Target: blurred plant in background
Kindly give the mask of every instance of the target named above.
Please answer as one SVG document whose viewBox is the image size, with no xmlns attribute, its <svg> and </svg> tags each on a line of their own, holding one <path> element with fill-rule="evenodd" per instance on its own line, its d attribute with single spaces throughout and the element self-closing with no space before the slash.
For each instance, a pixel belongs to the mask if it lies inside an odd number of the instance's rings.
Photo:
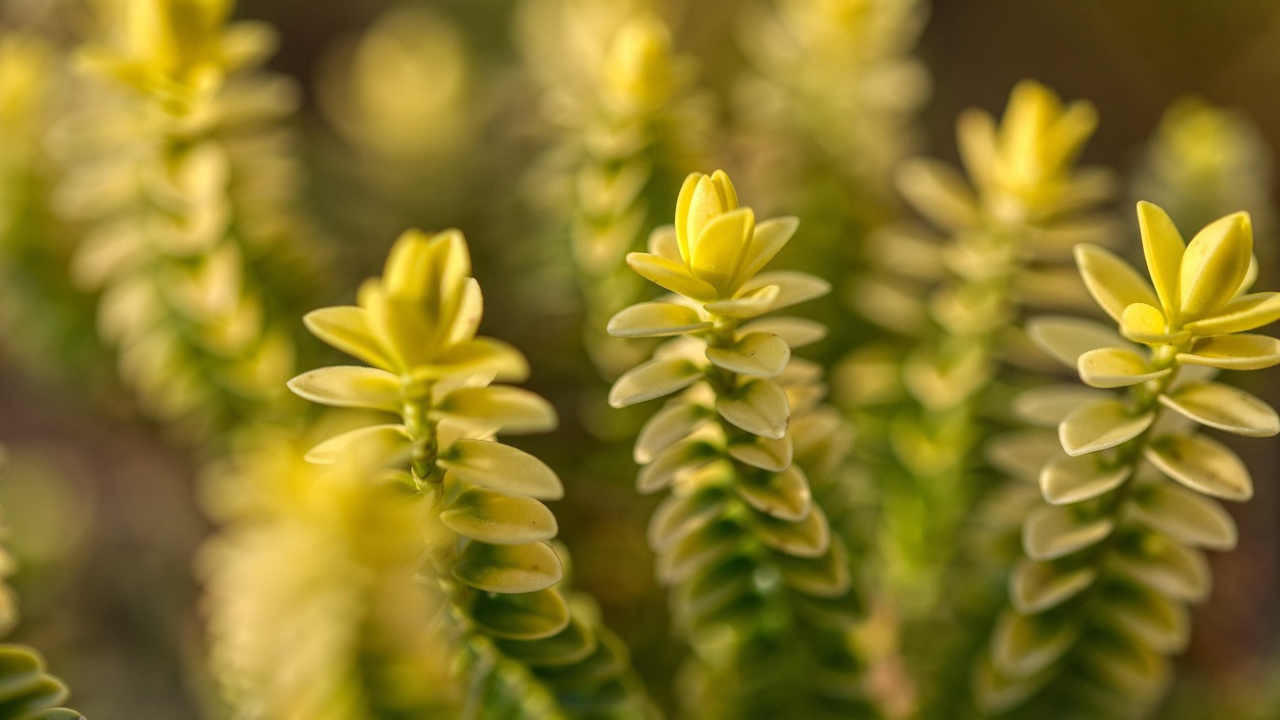
<svg viewBox="0 0 1280 720">
<path fill-rule="evenodd" d="M 1193 428 L 1271 435 L 1280 390 L 1260 372 L 1237 391 L 1202 368 L 1272 365 L 1275 341 L 1251 331 L 1278 316 L 1272 294 L 1240 294 L 1275 277 L 1273 160 L 1280 106 L 1271 101 L 1280 10 L 1241 0 L 1204 12 L 1187 3 L 1041 5 L 910 0 L 374 0 L 317 5 L 287 0 L 0 0 L 0 432 L 15 458 L 0 487 L 15 535 L 0 556 L 0 629 L 17 644 L 0 646 L 0 719 L 73 720 L 37 646 L 91 717 L 615 719 L 698 718 L 1274 718 L 1279 629 L 1269 611 L 1280 589 L 1276 444 L 1233 448 Z M 1227 511 L 1192 491 L 1243 499 L 1248 465 L 1258 480 L 1255 501 Z M 718 166 L 728 167 L 759 211 L 790 216 L 758 222 Z M 306 329 L 370 366 L 346 366 L 301 332 Z M 654 416 L 608 409 L 672 394 Z M 1123 265 L 1145 246 L 1153 287 Z M 1141 207 L 1141 234 L 1113 197 L 1156 202 Z M 1184 250 L 1174 228 L 1209 227 Z M 1064 358 L 1090 388 L 1060 383 Z M 1157 48 L 1215 60 L 1194 68 Z M 1014 87 L 1003 119 L 989 114 Z"/>
</svg>

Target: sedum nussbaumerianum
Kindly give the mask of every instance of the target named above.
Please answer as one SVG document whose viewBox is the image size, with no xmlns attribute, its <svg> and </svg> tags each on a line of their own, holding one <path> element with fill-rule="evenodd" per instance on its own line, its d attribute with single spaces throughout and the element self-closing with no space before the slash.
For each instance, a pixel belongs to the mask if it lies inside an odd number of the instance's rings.
<svg viewBox="0 0 1280 720">
<path fill-rule="evenodd" d="M 822 368 L 791 356 L 791 349 L 823 337 L 824 327 L 800 318 L 762 318 L 766 313 L 823 295 L 830 287 L 819 278 L 793 271 L 761 272 L 795 232 L 799 221 L 789 217 L 756 222 L 751 208 L 742 207 L 726 174 L 690 175 L 679 194 L 674 228 L 659 229 L 650 239 L 650 253 L 630 253 L 627 263 L 639 274 L 674 293 L 656 302 L 641 303 L 621 311 L 609 322 L 609 333 L 622 337 L 676 337 L 656 350 L 655 358 L 625 373 L 612 388 L 609 403 L 618 408 L 680 392 L 642 428 L 635 447 L 640 492 L 672 491 L 651 520 L 648 540 L 658 555 L 658 578 L 670 587 L 676 622 L 695 650 L 688 707 L 695 716 L 712 718 L 863 717 L 876 715 L 861 686 L 863 664 L 849 633 L 859 617 L 848 553 L 822 504 L 828 500 L 838 508 L 844 491 L 835 472 L 848 448 L 848 429 L 823 402 Z"/>
<path fill-rule="evenodd" d="M 1138 216 L 1150 282 L 1108 250 L 1087 244 L 1076 247 L 1077 265 L 1092 296 L 1118 326 L 1119 332 L 1090 320 L 1057 317 L 1033 320 L 1028 332 L 1049 354 L 1076 369 L 1088 388 L 1051 386 L 1030 391 L 1018 399 L 1024 415 L 1057 427 L 1062 450 L 1047 459 L 1038 479 L 1046 503 L 1027 516 L 1022 535 L 1026 557 L 1011 575 L 1009 607 L 994 629 L 990 660 L 976 676 L 979 701 L 991 713 L 1031 718 L 1129 718 L 1146 716 L 1167 686 L 1171 671 L 1168 656 L 1184 649 L 1191 625 L 1187 605 L 1206 598 L 1211 581 L 1202 549 L 1227 550 L 1237 543 L 1233 520 L 1214 498 L 1243 502 L 1252 496 L 1252 481 L 1244 463 L 1227 446 L 1198 432 L 1198 425 L 1246 436 L 1271 436 L 1280 431 L 1278 414 L 1259 398 L 1212 380 L 1217 371 L 1258 369 L 1280 364 L 1280 340 L 1248 332 L 1280 318 L 1280 293 L 1253 293 L 1252 228 L 1248 214 L 1238 212 L 1207 225 L 1187 244 L 1163 209 L 1139 202 Z"/>
<path fill-rule="evenodd" d="M 460 659 L 471 702 L 489 716 L 528 718 L 648 718 L 652 710 L 629 666 L 625 647 L 596 621 L 591 599 L 575 593 L 567 599 L 558 587 L 564 575 L 560 554 L 548 543 L 558 531 L 556 518 L 541 501 L 559 499 L 564 491 L 556 474 L 535 457 L 494 439 L 496 435 L 550 430 L 558 420 L 547 401 L 526 390 L 492 382 L 522 380 L 529 370 L 522 354 L 504 342 L 476 335 L 484 309 L 479 284 L 470 274 L 469 250 L 461 233 L 453 230 L 431 235 L 408 231 L 393 246 L 382 277 L 368 280 L 360 289 L 356 306 L 322 308 L 305 316 L 306 325 L 319 339 L 372 365 L 323 368 L 302 374 L 288 383 L 295 393 L 318 403 L 392 413 L 399 422 L 362 427 L 319 444 L 307 456 L 314 462 L 327 463 L 354 452 L 382 454 L 392 475 L 427 499 L 436 541 L 429 544 L 429 574 L 443 586 L 466 648 Z"/>
</svg>

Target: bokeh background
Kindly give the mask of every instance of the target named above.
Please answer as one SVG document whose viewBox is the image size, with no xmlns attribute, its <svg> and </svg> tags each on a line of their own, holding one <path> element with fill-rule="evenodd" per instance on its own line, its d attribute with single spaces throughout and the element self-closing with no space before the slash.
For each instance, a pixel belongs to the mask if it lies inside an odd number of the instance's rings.
<svg viewBox="0 0 1280 720">
<path fill-rule="evenodd" d="M 603 440 L 587 430 L 604 421 L 580 390 L 599 381 L 579 343 L 581 310 L 572 278 L 555 271 L 556 239 L 531 198 L 529 174 L 550 141 L 539 120 L 539 88 L 524 69 L 514 40 L 516 3 L 509 0 L 242 0 L 236 16 L 266 21 L 278 29 L 283 44 L 268 66 L 295 79 L 303 94 L 298 117 L 307 204 L 335 269 L 323 286 L 326 300 L 348 302 L 361 278 L 376 273 L 389 245 L 403 227 L 462 227 L 470 240 L 487 302 L 485 332 L 524 348 L 535 371 L 529 385 L 555 402 L 563 422 L 555 437 L 520 439 L 565 477 L 569 500 L 556 505 L 564 540 L 576 556 L 576 582 L 600 599 L 608 622 L 630 642 L 636 665 L 661 699 L 668 691 L 674 664 L 663 591 L 654 584 L 643 530 L 654 501 L 636 496 L 626 443 Z M 75 691 L 75 705 L 92 718 L 163 719 L 197 717 L 211 702 L 212 688 L 201 672 L 202 623 L 192 557 L 213 528 L 199 508 L 198 453 L 168 441 L 165 430 L 135 411 L 124 390 L 95 375 L 87 385 L 32 366 L 12 337 L 0 337 L 0 434 L 10 458 L 0 489 L 21 571 L 14 581 L 23 598 L 24 624 L 15 639 L 37 645 Z M 1189 93 L 1240 112 L 1258 131 L 1250 157 L 1265 179 L 1280 141 L 1280 5 L 1270 0 L 1060 0 L 936 0 L 916 51 L 932 75 L 932 96 L 920 115 L 920 152 L 955 161 L 953 126 L 958 111 L 975 106 L 998 112 L 1016 81 L 1035 77 L 1069 98 L 1095 102 L 1102 121 L 1084 159 L 1130 174 L 1169 104 Z M 1216 586 L 1210 603 L 1196 611 L 1195 636 L 1165 718 L 1214 718 L 1210 698 L 1257 695 L 1280 683 L 1275 642 L 1280 638 L 1280 492 L 1275 485 L 1280 443 L 1265 441 L 1241 447 L 1254 472 L 1258 497 L 1236 511 L 1243 541 L 1235 552 L 1213 557 Z M 423 83 L 459 82 L 456 110 L 465 114 L 448 151 L 428 148 L 420 167 L 380 167 L 343 127 L 342 100 L 326 99 L 326 88 L 351 62 L 351 44 L 385 12 L 407 6 L 424 9 L 455 26 L 469 65 L 463 78 L 427 73 Z M 737 21 L 756 0 L 686 1 L 662 5 L 679 50 L 693 57 L 715 124 L 734 126 L 734 87 L 744 67 Z M 81 9 L 71 0 L 0 0 L 0 31 L 32 28 L 68 45 L 81 29 Z M 1263 288 L 1280 279 L 1274 232 L 1259 233 Z M 735 170 L 770 149 L 727 143 L 714 161 Z M 1249 388 L 1273 402 L 1280 400 L 1280 382 L 1260 380 Z M 1131 203 L 1126 196 L 1116 210 L 1128 221 Z M 1280 203 L 1273 184 L 1260 202 Z M 779 201 L 757 196 L 753 204 L 774 207 Z"/>
</svg>

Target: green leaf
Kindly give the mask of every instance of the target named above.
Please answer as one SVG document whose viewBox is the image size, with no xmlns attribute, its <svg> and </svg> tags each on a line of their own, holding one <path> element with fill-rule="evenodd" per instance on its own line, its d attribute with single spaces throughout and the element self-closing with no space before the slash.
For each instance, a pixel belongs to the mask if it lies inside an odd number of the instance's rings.
<svg viewBox="0 0 1280 720">
<path fill-rule="evenodd" d="M 701 319 L 697 311 L 689 306 L 663 302 L 650 302 L 633 305 L 619 312 L 610 319 L 606 331 L 612 336 L 625 338 L 674 336 L 696 332 L 712 327 L 712 323 Z"/>
<path fill-rule="evenodd" d="M 1135 438 L 1151 426 L 1155 418 L 1156 412 L 1148 412 L 1137 416 L 1131 415 L 1122 403 L 1112 400 L 1106 400 L 1083 406 L 1070 414 L 1059 426 L 1059 438 L 1063 448 L 1069 455 L 1077 456 L 1117 446 Z"/>
<path fill-rule="evenodd" d="M 796 521 L 804 520 L 812 510 L 812 499 L 808 480 L 799 468 L 793 466 L 781 472 L 755 472 L 746 474 L 734 486 L 735 491 L 754 508 L 761 512 L 783 520 Z"/>
<path fill-rule="evenodd" d="M 1119 574 L 1174 599 L 1193 603 L 1202 601 L 1208 595 L 1211 583 L 1208 565 L 1202 553 L 1189 549 L 1178 543 L 1158 535 L 1150 535 L 1134 550 L 1125 549 L 1111 559 L 1112 568 Z"/>
<path fill-rule="evenodd" d="M 820 556 L 829 549 L 831 542 L 830 528 L 826 517 L 821 508 L 815 506 L 803 520 L 797 521 L 782 520 L 759 512 L 752 512 L 750 527 L 756 538 L 766 545 L 781 552 L 801 557 L 815 558 Z"/>
<path fill-rule="evenodd" d="M 1125 586 L 1122 591 L 1106 594 L 1104 602 L 1098 602 L 1098 616 L 1104 624 L 1120 632 L 1123 636 L 1162 654 L 1175 654 L 1185 650 L 1190 634 L 1190 616 L 1185 606 L 1158 593 L 1136 586 Z"/>
<path fill-rule="evenodd" d="M 1235 453 L 1221 443 L 1202 435 L 1172 435 L 1159 438 L 1144 449 L 1144 455 L 1149 462 L 1171 478 L 1194 490 L 1223 499 L 1242 502 L 1251 498 L 1253 494 L 1252 480 L 1247 468 Z"/>
<path fill-rule="evenodd" d="M 517 595 L 478 593 L 467 615 L 486 632 L 494 637 L 515 640 L 535 640 L 550 637 L 562 631 L 570 622 L 569 609 L 562 596 L 554 589 Z"/>
<path fill-rule="evenodd" d="M 399 377 L 383 370 L 358 366 L 335 366 L 321 368 L 301 374 L 288 382 L 288 387 L 297 395 L 312 402 L 339 407 L 359 407 L 398 413 L 402 411 L 403 395 L 403 385 Z"/>
<path fill-rule="evenodd" d="M 1097 570 L 1088 567 L 1065 569 L 1051 563 L 1022 559 L 1015 568 L 1010 578 L 1010 597 L 1015 609 L 1023 615 L 1037 614 L 1060 605 L 1078 595 L 1093 584 L 1097 577 Z"/>
<path fill-rule="evenodd" d="M 650 519 L 647 530 L 647 539 L 650 547 L 657 553 L 664 553 L 693 532 L 705 526 L 724 512 L 726 499 L 720 491 L 704 491 L 683 495 L 672 495 L 666 498 L 658 505 Z"/>
<path fill-rule="evenodd" d="M 557 534 L 558 526 L 554 514 L 540 502 L 530 497 L 505 494 L 478 487 L 470 487 L 458 494 L 440 514 L 440 520 L 445 526 L 464 537 L 492 544 L 518 545 L 551 539 Z"/>
<path fill-rule="evenodd" d="M 524 594 L 550 588 L 563 578 L 563 569 L 560 559 L 550 545 L 540 542 L 517 545 L 495 545 L 478 541 L 470 541 L 465 546 L 452 569 L 453 577 L 472 587 L 489 592 L 508 594 Z"/>
<path fill-rule="evenodd" d="M 585 660 L 595 652 L 598 645 L 594 631 L 578 618 L 574 616 L 563 630 L 547 638 L 523 641 L 517 640 L 498 640 L 494 643 L 504 655 L 532 667 L 540 668 L 551 667 L 565 667 Z"/>
<path fill-rule="evenodd" d="M 1267 403 L 1244 391 L 1225 385 L 1209 382 L 1192 382 L 1178 387 L 1172 392 L 1160 396 L 1159 400 L 1166 406 L 1195 421 L 1204 425 L 1240 435 L 1255 437 L 1269 437 L 1280 433 L 1280 417 Z"/>
<path fill-rule="evenodd" d="M 769 439 L 756 436 L 747 442 L 736 442 L 728 446 L 727 452 L 732 458 L 750 466 L 776 473 L 784 471 L 791 466 L 794 452 L 794 444 L 789 434 L 780 439 Z"/>
<path fill-rule="evenodd" d="M 681 473 L 697 470 L 713 462 L 722 456 L 716 447 L 700 440 L 688 440 L 674 446 L 661 454 L 649 464 L 641 468 L 637 476 L 637 488 L 640 493 L 647 494 L 658 491 L 670 485 Z"/>
<path fill-rule="evenodd" d="M 633 457 L 637 464 L 648 464 L 656 457 L 679 442 L 687 438 L 714 415 L 709 409 L 701 405 L 681 400 L 675 400 L 653 415 L 641 429 L 634 446 Z"/>
<path fill-rule="evenodd" d="M 775 335 L 757 332 L 744 335 L 729 348 L 710 347 L 706 348 L 706 357 L 715 365 L 728 371 L 754 377 L 773 377 L 781 374 L 790 359 L 791 349 L 783 339 Z"/>
<path fill-rule="evenodd" d="M 992 637 L 992 661 L 998 671 L 1015 678 L 1028 677 L 1044 670 L 1057 661 L 1072 647 L 1078 636 L 1078 628 L 1066 623 L 1046 619 L 1042 616 L 1025 616 L 1007 609 L 998 619 Z"/>
<path fill-rule="evenodd" d="M 1102 468 L 1096 456 L 1087 455 L 1075 457 L 1058 458 L 1045 465 L 1040 475 L 1040 487 L 1046 500 L 1054 505 L 1072 504 L 1095 498 L 1119 487 L 1130 476 L 1131 468 L 1127 466 L 1109 469 Z"/>
<path fill-rule="evenodd" d="M 541 500 L 555 500 L 563 497 L 563 487 L 557 475 L 539 459 L 518 449 L 493 441 L 470 439 L 456 440 L 436 461 L 458 479 L 506 493 L 524 495 Z"/>
<path fill-rule="evenodd" d="M 848 554 L 839 538 L 833 538 L 829 552 L 815 558 L 798 557 L 787 553 L 774 553 L 772 559 L 780 572 L 784 582 L 794 590 L 811 596 L 823 598 L 840 598 L 848 592 L 852 584 Z"/>
</svg>

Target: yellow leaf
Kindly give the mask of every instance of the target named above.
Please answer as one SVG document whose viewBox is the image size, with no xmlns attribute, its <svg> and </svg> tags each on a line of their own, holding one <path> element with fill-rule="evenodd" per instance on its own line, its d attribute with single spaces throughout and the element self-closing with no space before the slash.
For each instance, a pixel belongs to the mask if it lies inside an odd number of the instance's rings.
<svg viewBox="0 0 1280 720">
<path fill-rule="evenodd" d="M 1168 375 L 1172 369 L 1153 370 L 1145 357 L 1132 350 L 1108 347 L 1089 351 L 1081 355 L 1078 360 L 1078 368 L 1081 379 L 1088 385 L 1098 388 L 1114 388 L 1130 386 Z"/>
<path fill-rule="evenodd" d="M 618 337 L 663 337 L 697 332 L 711 327 L 712 323 L 701 319 L 696 310 L 687 306 L 662 302 L 650 302 L 633 305 L 619 312 L 610 319 L 607 328 L 608 334 Z"/>
<path fill-rule="evenodd" d="M 660 454 L 650 463 L 641 468 L 637 476 L 637 488 L 640 493 L 647 494 L 660 490 L 668 486 L 682 474 L 697 470 L 717 460 L 720 456 L 718 449 L 700 440 L 689 440 L 677 444 Z"/>
<path fill-rule="evenodd" d="M 717 295 L 716 287 L 692 275 L 683 264 L 655 255 L 633 252 L 626 255 L 626 262 L 634 271 L 654 283 L 674 293 L 699 301 L 706 302 L 714 300 Z"/>
<path fill-rule="evenodd" d="M 1121 332 L 1129 340 L 1150 345 L 1176 345 L 1185 342 L 1191 334 L 1185 330 L 1169 332 L 1167 321 L 1162 311 L 1156 307 L 1143 303 L 1135 303 L 1125 308 L 1121 318 Z"/>
<path fill-rule="evenodd" d="M 755 228 L 754 214 L 750 208 L 741 208 L 717 216 L 709 220 L 696 239 L 691 239 L 689 269 L 695 277 L 715 287 L 719 298 L 735 292 L 734 282 L 745 256 Z"/>
<path fill-rule="evenodd" d="M 384 458 L 390 462 L 409 451 L 411 444 L 410 439 L 403 425 L 395 424 L 386 424 L 361 428 L 336 436 L 318 444 L 308 451 L 305 457 L 307 462 L 319 464 L 333 464 L 345 457 L 353 456 Z"/>
<path fill-rule="evenodd" d="M 336 366 L 316 369 L 295 377 L 288 382 L 288 387 L 297 395 L 311 401 L 337 407 L 359 407 L 398 413 L 402 410 L 403 388 L 400 378 L 383 370 L 357 366 Z"/>
<path fill-rule="evenodd" d="M 476 423 L 508 433 L 543 432 L 553 430 L 558 422 L 555 410 L 545 399 L 525 389 L 503 386 L 486 387 L 466 387 L 451 391 L 432 409 L 434 413 Z"/>
<path fill-rule="evenodd" d="M 318 309 L 306 314 L 303 319 L 304 324 L 315 336 L 337 349 L 382 369 L 395 372 L 399 370 L 370 328 L 367 310 L 352 305 Z"/>
<path fill-rule="evenodd" d="M 954 169 L 940 161 L 918 158 L 903 162 L 895 177 L 898 190 L 912 207 L 940 228 L 946 230 L 957 230 L 972 227 L 978 224 L 979 220 L 977 199 L 963 177 Z"/>
<path fill-rule="evenodd" d="M 773 517 L 794 522 L 804 520 L 810 513 L 813 506 L 808 480 L 799 468 L 792 466 L 780 472 L 763 472 L 749 473 L 734 484 L 734 489 L 740 497 L 757 510 Z"/>
<path fill-rule="evenodd" d="M 793 236 L 799 224 L 798 218 L 788 216 L 765 220 L 756 225 L 753 233 L 749 238 L 741 265 L 732 284 L 736 288 L 751 280 L 771 261 Z"/>
<path fill-rule="evenodd" d="M 1173 221 L 1163 209 L 1149 202 L 1142 201 L 1137 204 L 1138 219 L 1148 270 L 1166 317 L 1179 318 L 1179 276 L 1185 244 Z"/>
<path fill-rule="evenodd" d="M 1101 308 L 1117 322 L 1122 321 L 1122 315 L 1128 306 L 1137 303 L 1156 305 L 1159 301 L 1149 283 L 1126 262 L 1107 249 L 1091 244 L 1081 244 L 1076 246 L 1074 251 L 1076 262 L 1087 289 Z"/>
<path fill-rule="evenodd" d="M 1235 213 L 1211 223 L 1199 232 L 1187 247 L 1181 263 L 1180 278 L 1181 313 L 1184 320 L 1193 320 L 1215 312 L 1235 296 L 1250 266 L 1253 240 L 1252 227 L 1247 213 Z"/>
<path fill-rule="evenodd" d="M 1280 293 L 1266 292 L 1245 295 L 1232 300 L 1218 310 L 1200 319 L 1186 324 L 1185 328 L 1193 334 L 1204 336 L 1223 335 L 1248 331 L 1270 324 L 1280 318 Z"/>
<path fill-rule="evenodd" d="M 763 544 L 780 552 L 804 558 L 815 558 L 821 556 L 828 551 L 831 545 L 831 536 L 828 520 L 820 507 L 815 506 L 802 521 L 782 520 L 766 514 L 754 511 L 750 513 L 749 527 L 753 535 Z"/>
<path fill-rule="evenodd" d="M 570 612 L 565 600 L 555 589 L 547 589 L 538 592 L 513 595 L 481 593 L 467 612 L 468 616 L 486 633 L 498 638 L 526 641 L 537 640 L 550 637 L 562 631 L 570 623 Z"/>
<path fill-rule="evenodd" d="M 620 408 L 660 397 L 682 390 L 703 378 L 703 369 L 681 357 L 669 357 L 652 360 L 638 366 L 627 372 L 616 381 L 610 391 L 608 401 L 611 407 Z"/>
<path fill-rule="evenodd" d="M 740 329 L 740 333 L 748 333 L 761 332 L 779 336 L 793 350 L 815 343 L 825 338 L 828 332 L 826 326 L 818 322 L 806 318 L 792 317 L 771 317 L 753 320 L 742 325 Z"/>
<path fill-rule="evenodd" d="M 1073 370 L 1078 368 L 1078 360 L 1084 353 L 1101 348 L 1132 348 L 1131 344 L 1125 340 L 1114 330 L 1092 320 L 1061 316 L 1044 316 L 1034 318 L 1027 323 L 1027 334 L 1034 343 L 1052 357 Z"/>
<path fill-rule="evenodd" d="M 782 472 L 792 465 L 794 450 L 794 444 L 789 434 L 780 439 L 770 439 L 757 436 L 752 438 L 750 442 L 736 442 L 729 445 L 726 451 L 730 456 L 742 463 L 771 472 Z"/>
<path fill-rule="evenodd" d="M 742 286 L 739 294 L 744 296 L 767 286 L 776 286 L 779 294 L 770 308 L 775 310 L 797 304 L 826 295 L 831 289 L 830 283 L 816 276 L 798 271 L 778 270 L 758 274 L 746 281 Z"/>
<path fill-rule="evenodd" d="M 1135 581 L 1140 585 L 1149 587 L 1173 599 L 1189 602 L 1200 602 L 1208 595 L 1211 585 L 1211 578 L 1208 564 L 1202 553 L 1193 550 L 1162 536 L 1148 536 L 1143 543 L 1134 548 L 1120 547 L 1118 553 L 1111 558 L 1110 565 L 1118 575 Z"/>
<path fill-rule="evenodd" d="M 1083 388 L 1076 385 L 1051 385 L 1026 390 L 1015 398 L 1012 405 L 1013 412 L 1021 421 L 1037 426 L 1054 428 L 1073 411 L 1084 404 L 1106 398 L 1107 394 L 1088 388 Z"/>
<path fill-rule="evenodd" d="M 653 415 L 642 427 L 637 438 L 633 452 L 634 461 L 639 464 L 648 464 L 658 455 L 682 440 L 687 438 L 714 415 L 709 409 L 701 405 L 681 400 L 675 400 Z"/>
<path fill-rule="evenodd" d="M 780 295 L 780 288 L 775 285 L 768 285 L 752 291 L 741 291 L 738 296 L 732 299 L 706 303 L 703 308 L 715 315 L 732 318 L 753 318 L 773 310 Z"/>
<path fill-rule="evenodd" d="M 708 347 L 705 356 L 715 365 L 728 371 L 755 377 L 773 377 L 782 373 L 791 357 L 791 348 L 779 336 L 757 332 L 744 335 L 728 348 Z"/>
<path fill-rule="evenodd" d="M 1248 370 L 1265 368 L 1280 364 L 1280 340 L 1268 336 L 1249 334 L 1238 334 L 1209 337 L 1196 340 L 1189 352 L 1177 354 L 1176 358 L 1179 363 L 1199 365 L 1232 370 Z"/>
</svg>

